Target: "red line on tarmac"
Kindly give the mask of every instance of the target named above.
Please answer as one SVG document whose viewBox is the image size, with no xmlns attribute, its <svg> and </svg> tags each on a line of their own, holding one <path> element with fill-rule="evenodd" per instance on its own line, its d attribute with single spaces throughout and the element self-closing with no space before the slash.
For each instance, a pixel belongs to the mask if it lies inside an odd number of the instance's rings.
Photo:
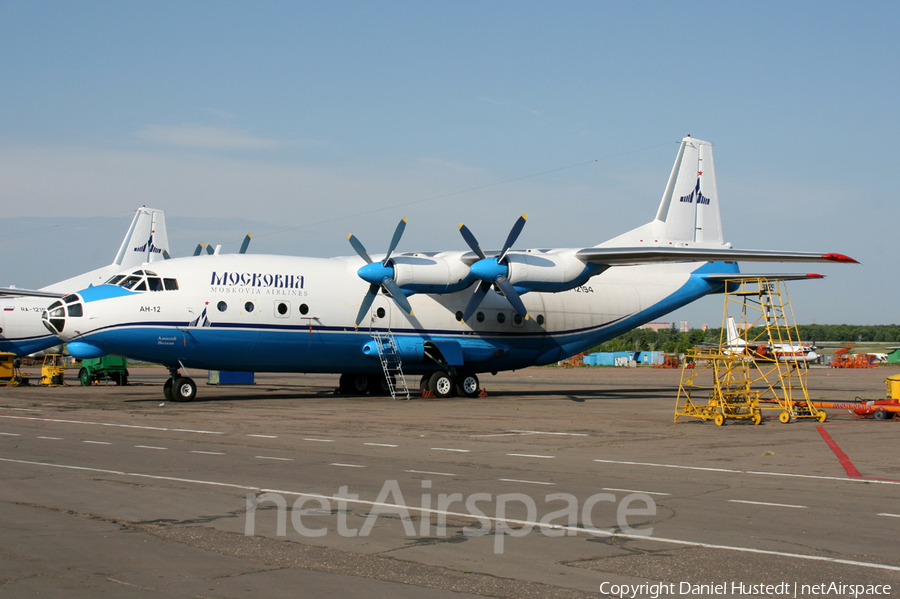
<svg viewBox="0 0 900 599">
<path fill-rule="evenodd" d="M 846 474 L 851 478 L 862 478 L 860 473 L 848 457 L 839 446 L 825 430 L 822 426 L 815 426 L 824 440 L 834 453 L 845 470 Z"/>
</svg>

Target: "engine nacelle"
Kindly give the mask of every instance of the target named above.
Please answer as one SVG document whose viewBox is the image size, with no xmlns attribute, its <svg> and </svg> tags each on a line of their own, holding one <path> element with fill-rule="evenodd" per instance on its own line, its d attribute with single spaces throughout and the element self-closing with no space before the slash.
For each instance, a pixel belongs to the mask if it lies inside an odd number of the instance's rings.
<svg viewBox="0 0 900 599">
<path fill-rule="evenodd" d="M 405 291 L 438 294 L 453 293 L 461 290 L 473 284 L 474 278 L 469 272 L 468 266 L 456 257 L 417 253 L 394 256 L 391 260 L 394 274 L 394 281 Z"/>
<path fill-rule="evenodd" d="M 591 277 L 604 271 L 606 266 L 583 262 L 572 254 L 561 254 L 546 250 L 530 250 L 526 252 L 506 254 L 508 269 L 507 279 L 518 289 L 522 291 L 553 292 L 565 291 L 582 285 Z"/>
</svg>

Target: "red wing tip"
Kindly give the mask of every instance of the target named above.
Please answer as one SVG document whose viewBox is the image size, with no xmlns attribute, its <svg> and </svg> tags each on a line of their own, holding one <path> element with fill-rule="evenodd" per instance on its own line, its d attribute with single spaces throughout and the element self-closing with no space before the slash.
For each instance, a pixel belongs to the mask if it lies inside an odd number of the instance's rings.
<svg viewBox="0 0 900 599">
<path fill-rule="evenodd" d="M 824 259 L 837 262 L 850 263 L 854 263 L 858 264 L 858 261 L 848 256 L 842 254 L 832 253 L 824 254 L 823 257 Z"/>
<path fill-rule="evenodd" d="M 806 276 L 808 278 L 814 278 L 816 279 L 825 278 L 825 276 L 820 274 L 814 273 L 807 273 Z"/>
</svg>

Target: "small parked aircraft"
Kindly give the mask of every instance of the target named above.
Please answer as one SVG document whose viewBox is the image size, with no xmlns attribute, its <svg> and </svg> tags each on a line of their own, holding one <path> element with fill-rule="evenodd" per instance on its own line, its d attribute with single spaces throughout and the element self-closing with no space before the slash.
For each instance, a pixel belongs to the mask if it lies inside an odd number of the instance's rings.
<svg viewBox="0 0 900 599">
<path fill-rule="evenodd" d="M 163 210 L 140 207 L 136 212 L 131 224 L 112 263 L 108 265 L 36 290 L 9 288 L 0 289 L 0 340 L 0 352 L 14 353 L 18 356 L 31 355 L 62 344 L 59 338 L 48 333 L 41 320 L 41 314 L 46 309 L 48 298 L 57 298 L 90 285 L 99 285 L 124 268 L 133 269 L 143 264 L 162 260 L 168 243 Z"/>
<path fill-rule="evenodd" d="M 67 341 L 71 355 L 90 358 L 108 353 L 164 364 L 172 374 L 163 388 L 166 398 L 189 402 L 196 395 L 196 383 L 179 370 L 189 368 L 265 372 L 340 372 L 342 391 L 356 394 L 391 386 L 385 372 L 382 336 L 401 358 L 403 371 L 423 375 L 421 386 L 442 398 L 453 393 L 475 397 L 481 389 L 477 374 L 558 362 L 711 293 L 723 292 L 726 282 L 741 278 L 737 262 L 856 262 L 841 254 L 737 250 L 723 240 L 711 143 L 687 137 L 682 141 L 655 220 L 602 244 L 585 248 L 512 250 L 526 221 L 524 215 L 516 222 L 499 252 L 485 252 L 467 226 L 459 229 L 470 251 L 395 253 L 407 222 L 401 219 L 384 255 L 372 257 L 355 235 L 348 238 L 358 257 L 320 258 L 237 254 L 188 256 L 121 273 L 102 285 L 87 288 L 52 304 L 42 316 L 47 330 Z"/>
<path fill-rule="evenodd" d="M 819 361 L 820 357 L 816 352 L 817 347 L 813 344 L 768 343 L 750 344 L 740 335 L 734 317 L 728 317 L 727 322 L 728 337 L 727 344 L 723 349 L 727 352 L 733 354 L 747 354 L 751 351 L 756 359 L 772 361 L 784 361 L 810 363 Z"/>
</svg>

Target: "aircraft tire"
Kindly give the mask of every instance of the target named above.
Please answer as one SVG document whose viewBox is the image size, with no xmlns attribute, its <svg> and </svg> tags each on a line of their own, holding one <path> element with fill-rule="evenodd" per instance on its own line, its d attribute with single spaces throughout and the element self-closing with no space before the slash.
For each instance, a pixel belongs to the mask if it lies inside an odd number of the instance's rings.
<svg viewBox="0 0 900 599">
<path fill-rule="evenodd" d="M 431 390 L 437 398 L 447 398 L 452 396 L 455 390 L 455 382 L 452 376 L 442 371 L 438 371 L 433 373 L 429 381 L 429 390 Z"/>
<path fill-rule="evenodd" d="M 368 386 L 369 392 L 373 395 L 384 396 L 390 394 L 390 388 L 387 381 L 383 375 L 369 375 Z"/>
<path fill-rule="evenodd" d="M 185 377 L 180 377 L 174 381 L 172 389 L 173 397 L 175 401 L 184 402 L 190 402 L 195 398 L 197 390 L 196 383 L 191 378 Z"/>
<path fill-rule="evenodd" d="M 164 396 L 166 400 L 171 401 L 175 400 L 173 392 L 174 378 L 168 378 L 164 384 L 163 391 Z"/>
<path fill-rule="evenodd" d="M 366 394 L 370 387 L 369 379 L 365 374 L 349 373 L 345 373 L 341 375 L 339 385 L 341 393 L 347 395 L 355 395 L 360 396 Z"/>
<path fill-rule="evenodd" d="M 461 373 L 456 382 L 456 391 L 458 395 L 462 397 L 473 398 L 478 396 L 481 390 L 479 379 L 474 373 Z"/>
</svg>

